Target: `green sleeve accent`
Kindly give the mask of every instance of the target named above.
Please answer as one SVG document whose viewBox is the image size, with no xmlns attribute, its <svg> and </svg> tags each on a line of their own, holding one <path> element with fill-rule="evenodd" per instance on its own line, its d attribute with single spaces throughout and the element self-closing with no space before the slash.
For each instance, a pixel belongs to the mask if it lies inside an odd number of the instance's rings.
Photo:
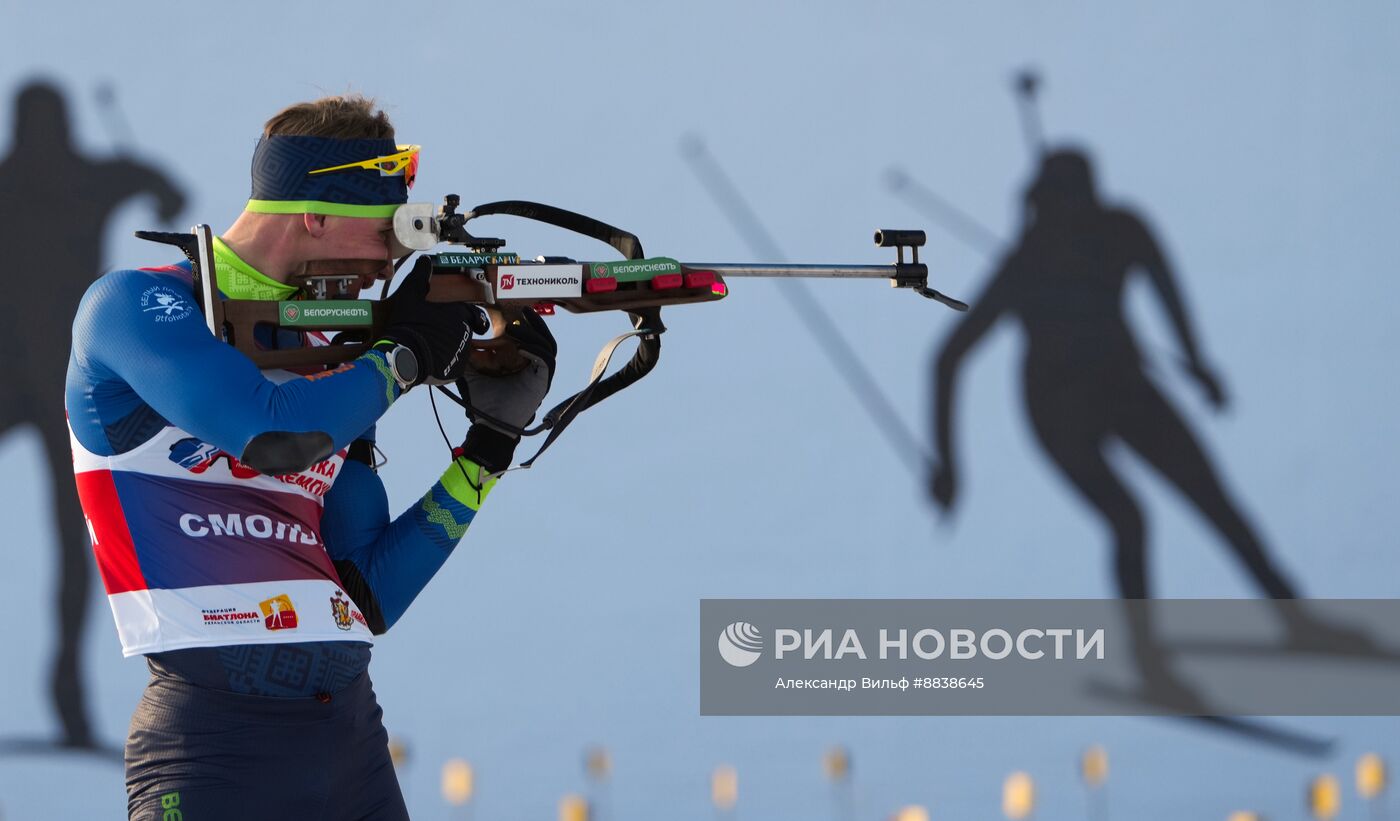
<svg viewBox="0 0 1400 821">
<path fill-rule="evenodd" d="M 385 389 L 386 393 L 386 407 L 391 406 L 400 393 L 400 389 L 387 362 L 386 356 L 381 352 L 372 350 L 363 355 L 358 359 L 368 360 L 381 375 L 386 383 Z"/>
<path fill-rule="evenodd" d="M 451 510 L 434 500 L 431 491 L 422 498 L 421 505 L 425 518 L 429 523 L 438 525 L 446 536 L 453 542 L 459 541 L 465 534 L 469 528 L 471 520 L 470 516 L 475 514 L 469 514 L 467 521 L 459 522 Z"/>
<path fill-rule="evenodd" d="M 451 466 L 445 471 L 440 480 L 443 487 L 454 499 L 474 511 L 478 511 L 491 490 L 496 484 L 498 477 L 490 477 L 483 483 L 482 478 L 483 474 L 489 475 L 479 465 L 463 456 L 456 458 Z"/>
<path fill-rule="evenodd" d="M 298 214 L 307 213 L 336 216 L 381 218 L 391 217 L 400 206 L 396 204 L 383 204 L 371 205 L 336 203 L 321 201 L 290 201 L 250 199 L 244 208 L 247 212 L 270 214 Z"/>
</svg>

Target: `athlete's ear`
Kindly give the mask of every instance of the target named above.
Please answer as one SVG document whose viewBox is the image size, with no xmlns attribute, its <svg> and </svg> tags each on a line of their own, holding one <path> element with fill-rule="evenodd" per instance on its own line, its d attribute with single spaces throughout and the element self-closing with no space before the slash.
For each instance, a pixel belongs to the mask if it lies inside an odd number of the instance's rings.
<svg viewBox="0 0 1400 821">
<path fill-rule="evenodd" d="M 306 230 L 311 237 L 319 239 L 326 231 L 326 215 L 307 213 L 303 214 L 304 226 Z"/>
</svg>

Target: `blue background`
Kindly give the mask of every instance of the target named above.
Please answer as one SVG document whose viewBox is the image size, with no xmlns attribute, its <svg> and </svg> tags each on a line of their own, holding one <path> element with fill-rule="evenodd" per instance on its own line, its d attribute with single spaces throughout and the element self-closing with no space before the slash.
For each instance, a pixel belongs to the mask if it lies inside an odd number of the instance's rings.
<svg viewBox="0 0 1400 821">
<path fill-rule="evenodd" d="M 1017 228 L 1020 192 L 1032 168 L 1009 91 L 1014 70 L 1032 64 L 1045 72 L 1044 117 L 1050 139 L 1091 148 L 1105 197 L 1141 208 L 1172 259 L 1204 348 L 1235 400 L 1228 414 L 1213 416 L 1178 368 L 1166 319 L 1141 282 L 1129 290 L 1128 310 L 1158 379 L 1199 435 L 1278 559 L 1312 596 L 1391 597 L 1397 593 L 1394 372 L 1400 106 L 1400 10 L 1389 4 L 1234 3 L 592 2 L 365 4 L 243 3 L 213 11 L 184 3 L 28 5 L 5 0 L 0 89 L 15 89 L 37 72 L 65 88 L 83 152 L 114 154 L 94 92 L 112 82 L 140 156 L 160 164 L 193 196 L 177 224 L 230 225 L 246 198 L 248 160 L 262 121 L 285 104 L 330 93 L 364 91 L 387 107 L 402 141 L 425 145 L 414 199 L 535 199 L 590 214 L 640 234 L 650 253 L 706 262 L 753 257 L 681 158 L 682 135 L 700 135 L 794 261 L 887 262 L 868 240 L 873 227 L 927 227 L 936 288 L 971 298 L 989 264 L 886 191 L 882 174 L 896 164 L 1007 237 Z M 1018 333 L 1004 324 L 968 361 L 959 402 L 965 497 L 954 518 L 939 520 L 901 460 L 889 451 L 770 282 L 736 281 L 724 303 L 670 310 L 662 366 L 641 385 L 582 418 L 535 470 L 504 481 L 452 560 L 377 651 L 373 671 L 390 730 L 411 746 L 403 784 L 415 818 L 446 818 L 437 785 L 442 761 L 463 755 L 477 768 L 476 818 L 552 818 L 560 794 L 585 790 L 579 752 L 595 742 L 612 750 L 611 818 L 707 818 L 709 771 L 723 761 L 738 767 L 742 818 L 826 817 L 831 812 L 819 756 L 835 741 L 852 747 L 859 818 L 883 818 L 905 803 L 927 804 L 935 818 L 993 817 L 1003 776 L 1019 768 L 1037 778 L 1043 819 L 1084 815 L 1075 759 L 1088 742 L 1105 743 L 1113 760 L 1107 799 L 1112 818 L 1218 818 L 1247 807 L 1273 818 L 1302 817 L 1301 788 L 1322 768 L 1348 776 L 1358 752 L 1396 752 L 1400 719 L 1297 719 L 1292 725 L 1341 736 L 1335 757 L 1311 762 L 1150 719 L 702 718 L 697 714 L 699 597 L 1092 597 L 1112 595 L 1107 535 L 1042 458 L 1020 409 Z M 0 681 L 0 734 L 51 732 L 45 689 L 55 553 L 38 440 L 19 430 L 0 441 L 7 579 L 0 605 L 9 654 Z M 875 282 L 814 285 L 910 425 L 927 435 L 931 357 L 956 315 Z M 1127 452 L 1113 455 L 1145 502 L 1157 589 L 1175 597 L 1253 595 L 1217 537 Z M 81 757 L 0 758 L 0 809 L 5 818 L 122 817 L 121 769 Z M 421 390 L 392 409 L 380 427 L 392 508 L 408 506 L 439 473 L 446 459 Z M 147 676 L 141 661 L 123 659 L 97 586 L 85 656 L 100 733 L 118 741 Z M 560 391 L 583 381 L 596 347 L 624 325 L 607 315 L 558 318 Z M 108 265 L 162 264 L 170 255 L 129 235 L 155 223 L 151 203 L 136 200 L 106 227 Z M 520 252 L 598 256 L 602 246 L 506 219 L 480 224 Z M 13 300 L 42 283 L 43 271 L 5 271 Z M 1365 817 L 1351 788 L 1342 818 Z"/>
</svg>

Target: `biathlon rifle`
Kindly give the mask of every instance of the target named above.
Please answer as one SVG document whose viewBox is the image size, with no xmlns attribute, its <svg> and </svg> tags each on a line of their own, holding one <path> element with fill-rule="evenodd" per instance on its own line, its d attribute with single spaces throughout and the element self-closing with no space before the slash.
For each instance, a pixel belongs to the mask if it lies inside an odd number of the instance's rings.
<svg viewBox="0 0 1400 821">
<path fill-rule="evenodd" d="M 969 306 L 928 286 L 928 268 L 917 256 L 927 237 L 922 230 L 877 230 L 874 235 L 876 246 L 896 248 L 897 261 L 889 265 L 683 263 L 669 257 L 646 257 L 638 236 L 592 218 L 549 205 L 515 200 L 492 202 L 459 214 L 460 198 L 453 194 L 439 208 L 427 203 L 404 204 L 393 215 L 393 233 L 402 253 L 395 270 L 414 252 L 428 252 L 443 242 L 463 249 L 431 253 L 429 301 L 463 301 L 479 306 L 490 320 L 490 330 L 471 339 L 471 365 L 482 373 L 511 373 L 526 362 L 503 329 L 527 308 L 548 316 L 560 308 L 576 314 L 619 309 L 628 313 L 634 329 L 613 339 L 600 352 L 588 385 L 550 410 L 527 434 L 550 430 L 541 453 L 577 414 L 641 379 L 654 368 L 660 353 L 661 307 L 718 301 L 728 295 L 727 277 L 799 277 L 888 279 L 893 287 L 904 288 L 963 312 Z M 137 237 L 179 246 L 194 265 L 197 299 L 212 333 L 237 348 L 261 368 L 331 367 L 359 357 L 377 340 L 389 317 L 385 301 L 357 299 L 358 276 L 318 275 L 302 277 L 296 298 L 282 301 L 220 300 L 215 282 L 212 231 L 208 225 L 196 225 L 190 234 L 138 231 Z M 504 250 L 505 239 L 473 236 L 466 228 L 469 220 L 488 215 L 507 215 L 545 223 L 605 242 L 623 256 L 623 260 L 587 261 L 545 256 L 528 262 Z M 261 324 L 300 331 L 337 331 L 331 345 L 275 350 L 263 349 L 254 342 L 254 328 Z M 640 343 L 630 362 L 604 379 L 604 372 L 619 344 L 634 336 Z"/>
</svg>

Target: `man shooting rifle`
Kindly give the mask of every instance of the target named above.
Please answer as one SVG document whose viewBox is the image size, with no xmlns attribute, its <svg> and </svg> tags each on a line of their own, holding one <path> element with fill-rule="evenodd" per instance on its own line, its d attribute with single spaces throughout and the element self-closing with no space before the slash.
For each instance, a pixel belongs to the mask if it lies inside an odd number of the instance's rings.
<svg viewBox="0 0 1400 821">
<path fill-rule="evenodd" d="M 78 489 L 125 656 L 145 655 L 153 676 L 134 714 L 125 750 L 129 818 L 189 818 L 406 819 L 368 669 L 372 638 L 392 626 L 450 555 L 512 458 L 519 436 L 549 389 L 557 346 L 542 320 L 528 309 L 505 330 L 524 354 L 527 367 L 506 377 L 477 374 L 462 353 L 481 317 L 473 305 L 427 301 L 429 264 L 417 265 L 388 302 L 388 319 L 373 348 L 331 370 L 261 370 L 207 327 L 189 262 L 159 268 L 112 271 L 87 290 L 76 315 L 65 393 Z M 218 299 L 295 300 L 306 276 L 356 277 L 362 289 L 390 276 L 402 248 L 394 241 L 390 216 L 405 201 L 417 167 L 418 147 L 397 145 L 389 119 L 366 98 L 330 97 L 289 107 L 268 121 L 252 158 L 252 196 L 240 218 L 212 244 Z M 467 393 L 476 419 L 444 472 L 412 507 L 391 519 L 384 488 L 372 462 L 374 424 L 402 394 L 418 385 L 455 383 Z M 258 348 L 283 349 L 327 344 L 321 335 L 267 325 L 258 327 Z"/>
</svg>

